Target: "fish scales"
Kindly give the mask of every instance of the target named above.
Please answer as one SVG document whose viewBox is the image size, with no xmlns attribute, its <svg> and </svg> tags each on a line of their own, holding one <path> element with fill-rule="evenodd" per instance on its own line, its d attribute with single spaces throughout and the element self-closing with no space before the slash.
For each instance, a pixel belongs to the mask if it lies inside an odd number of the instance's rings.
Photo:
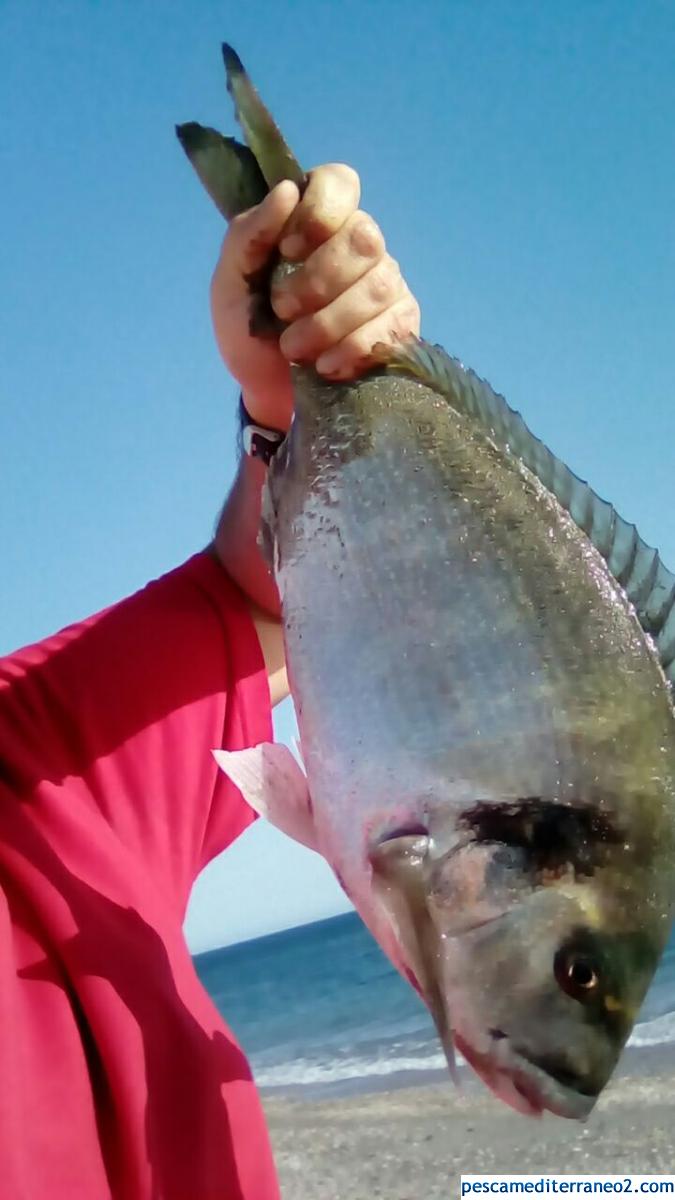
<svg viewBox="0 0 675 1200">
<path fill-rule="evenodd" d="M 665 737 L 673 719 L 662 684 L 630 606 L 602 560 L 562 509 L 525 469 L 451 411 L 441 398 L 413 381 L 378 375 L 337 390 L 307 375 L 296 387 L 303 392 L 302 413 L 271 473 L 279 564 L 277 576 L 288 616 L 287 643 L 296 692 L 301 698 L 302 742 L 308 765 L 328 742 L 350 761 L 364 729 L 378 721 L 378 744 L 399 772 L 413 750 L 435 757 L 451 753 L 455 762 L 480 759 L 483 743 L 489 776 L 497 769 L 502 793 L 509 770 L 509 753 L 493 763 L 495 747 L 534 729 L 541 767 L 511 755 L 515 794 L 535 795 L 551 760 L 566 766 L 559 741 L 571 723 L 596 735 L 619 737 L 624 716 L 613 711 L 601 721 L 596 698 L 603 688 L 622 695 L 627 684 L 636 707 L 656 697 L 662 728 L 654 727 L 655 740 Z M 555 786 L 584 790 L 583 779 L 571 778 Z"/>
</svg>

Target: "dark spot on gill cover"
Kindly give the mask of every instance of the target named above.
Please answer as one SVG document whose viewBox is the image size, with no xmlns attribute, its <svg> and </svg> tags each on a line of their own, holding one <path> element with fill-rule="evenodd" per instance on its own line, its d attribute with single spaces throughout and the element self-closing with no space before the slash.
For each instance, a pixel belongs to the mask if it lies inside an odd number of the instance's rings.
<svg viewBox="0 0 675 1200">
<path fill-rule="evenodd" d="M 594 806 L 586 805 L 575 807 L 535 797 L 529 797 L 513 802 L 478 804 L 463 812 L 460 823 L 472 832 L 477 841 L 496 843 L 522 853 L 529 868 L 538 875 L 562 873 L 571 868 L 577 876 L 589 876 L 607 860 L 610 849 L 623 841 L 623 835 L 607 815 Z"/>
</svg>

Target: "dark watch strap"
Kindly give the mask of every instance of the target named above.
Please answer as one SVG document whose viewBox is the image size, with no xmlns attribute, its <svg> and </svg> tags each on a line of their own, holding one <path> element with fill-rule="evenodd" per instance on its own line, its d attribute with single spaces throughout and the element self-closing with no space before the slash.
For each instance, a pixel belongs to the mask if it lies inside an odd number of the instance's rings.
<svg viewBox="0 0 675 1200">
<path fill-rule="evenodd" d="M 267 466 L 286 436 L 282 431 L 265 428 L 254 423 L 244 404 L 243 397 L 240 395 L 239 409 L 242 450 L 251 457 L 260 459 Z"/>
</svg>

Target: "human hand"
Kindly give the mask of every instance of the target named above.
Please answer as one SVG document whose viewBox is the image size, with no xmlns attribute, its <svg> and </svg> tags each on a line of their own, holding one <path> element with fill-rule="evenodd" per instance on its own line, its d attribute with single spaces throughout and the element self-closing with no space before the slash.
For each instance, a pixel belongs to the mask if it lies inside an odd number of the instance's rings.
<svg viewBox="0 0 675 1200">
<path fill-rule="evenodd" d="M 419 334 L 420 310 L 402 277 L 397 263 L 387 252 L 383 236 L 373 219 L 359 209 L 360 183 L 357 174 L 347 166 L 333 163 L 313 170 L 301 200 L 296 185 L 286 180 L 273 189 L 261 204 L 231 221 L 211 285 L 211 308 L 217 343 L 225 364 L 241 386 L 246 407 L 254 422 L 266 428 L 288 429 L 294 407 L 289 362 L 311 362 L 326 379 L 352 379 L 370 365 L 372 348 L 378 342 L 390 343 L 410 333 Z M 276 316 L 289 323 L 278 341 L 252 337 L 249 331 L 250 299 L 247 277 L 263 267 L 277 246 L 285 258 L 303 264 L 272 291 L 271 302 Z"/>
</svg>

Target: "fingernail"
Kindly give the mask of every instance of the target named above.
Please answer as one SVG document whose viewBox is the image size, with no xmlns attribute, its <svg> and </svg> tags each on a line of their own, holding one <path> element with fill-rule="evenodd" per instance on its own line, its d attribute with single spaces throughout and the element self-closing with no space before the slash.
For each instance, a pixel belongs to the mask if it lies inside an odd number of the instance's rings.
<svg viewBox="0 0 675 1200">
<path fill-rule="evenodd" d="M 290 260 L 297 260 L 301 258 L 305 252 L 305 241 L 301 234 L 290 234 L 281 241 L 279 245 L 279 249 L 282 256 Z"/>
</svg>

